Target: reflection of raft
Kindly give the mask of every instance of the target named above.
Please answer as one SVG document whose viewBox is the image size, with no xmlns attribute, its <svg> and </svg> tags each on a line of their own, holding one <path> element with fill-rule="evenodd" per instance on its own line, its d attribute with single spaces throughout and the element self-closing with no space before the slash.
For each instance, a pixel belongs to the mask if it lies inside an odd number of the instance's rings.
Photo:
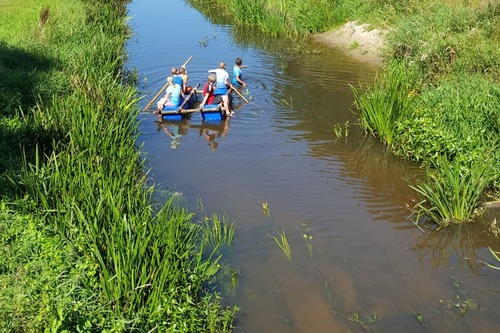
<svg viewBox="0 0 500 333">
<path fill-rule="evenodd" d="M 162 119 L 169 121 L 179 121 L 188 117 L 190 114 L 199 112 L 203 120 L 208 121 L 219 121 L 225 118 L 225 114 L 222 112 L 221 105 L 205 105 L 203 109 L 200 107 L 202 91 L 198 91 L 199 83 L 196 87 L 191 90 L 189 94 L 185 99 L 183 103 L 178 107 L 169 106 L 165 106 L 161 112 Z"/>
</svg>

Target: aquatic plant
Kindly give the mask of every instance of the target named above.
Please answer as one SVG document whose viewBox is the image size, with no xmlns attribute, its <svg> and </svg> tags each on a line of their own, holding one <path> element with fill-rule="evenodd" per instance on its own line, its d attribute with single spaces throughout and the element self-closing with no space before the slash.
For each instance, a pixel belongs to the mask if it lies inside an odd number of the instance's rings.
<svg viewBox="0 0 500 333">
<path fill-rule="evenodd" d="M 288 260 L 290 261 L 292 260 L 291 253 L 291 249 L 287 238 L 285 232 L 284 228 L 280 234 L 277 230 L 276 233 L 278 234 L 279 238 L 279 239 L 276 237 L 269 234 L 266 234 L 271 238 L 275 241 L 275 242 L 285 254 Z"/>
<path fill-rule="evenodd" d="M 221 246 L 230 247 L 235 237 L 235 222 L 229 222 L 225 216 L 220 216 L 214 212 L 211 217 L 204 217 L 200 223 L 202 228 L 203 238 L 202 243 L 204 246 L 208 246 L 212 249 L 216 249 Z"/>
<path fill-rule="evenodd" d="M 476 161 L 467 167 L 457 162 L 451 162 L 443 158 L 433 169 L 429 169 L 426 181 L 416 185 L 409 186 L 425 199 L 417 203 L 414 208 L 415 212 L 417 213 L 416 220 L 419 221 L 420 217 L 426 217 L 430 219 L 441 226 L 446 226 L 452 223 L 470 222 L 478 207 L 480 198 L 489 181 L 490 164 L 486 161 Z"/>
<path fill-rule="evenodd" d="M 346 121 L 343 125 L 339 123 L 335 123 L 333 126 L 333 131 L 335 135 L 337 138 L 346 137 L 349 135 L 349 121 Z"/>
</svg>

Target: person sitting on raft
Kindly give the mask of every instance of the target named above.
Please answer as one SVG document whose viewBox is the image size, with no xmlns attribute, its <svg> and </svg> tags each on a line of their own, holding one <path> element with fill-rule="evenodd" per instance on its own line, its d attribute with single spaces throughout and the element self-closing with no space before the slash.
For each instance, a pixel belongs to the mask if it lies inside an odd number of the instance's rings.
<svg viewBox="0 0 500 333">
<path fill-rule="evenodd" d="M 161 113 L 161 112 L 165 106 L 178 107 L 182 104 L 181 93 L 181 85 L 174 83 L 173 77 L 169 76 L 167 79 L 168 85 L 166 89 L 166 92 L 164 97 L 160 99 L 157 103 L 158 108 L 157 113 Z"/>
<path fill-rule="evenodd" d="M 216 76 L 212 74 L 211 73 L 208 77 L 208 81 L 206 82 L 204 87 L 203 90 L 203 96 L 204 98 L 200 106 L 201 106 L 202 109 L 205 105 L 217 105 L 223 102 L 222 95 L 219 95 L 215 96 L 214 93 L 216 89 L 215 80 L 216 82 Z"/>
<path fill-rule="evenodd" d="M 189 94 L 192 89 L 192 87 L 190 86 L 188 86 L 188 76 L 187 71 L 184 65 L 180 67 L 179 72 L 179 76 L 182 78 L 183 82 L 183 90 L 184 94 Z"/>
<path fill-rule="evenodd" d="M 230 110 L 229 105 L 229 90 L 232 86 L 229 81 L 229 75 L 225 68 L 226 68 L 226 64 L 222 61 L 217 69 L 209 70 L 210 73 L 215 73 L 216 79 L 216 88 L 214 92 L 214 96 L 221 96 L 223 101 L 224 109 L 227 116 L 231 116 L 235 113 Z"/>
<path fill-rule="evenodd" d="M 184 92 L 186 88 L 183 77 L 178 69 L 174 67 L 172 67 L 171 70 L 171 75 L 175 84 L 179 84 L 181 87 L 181 97 L 183 101 L 185 97 Z"/>
</svg>

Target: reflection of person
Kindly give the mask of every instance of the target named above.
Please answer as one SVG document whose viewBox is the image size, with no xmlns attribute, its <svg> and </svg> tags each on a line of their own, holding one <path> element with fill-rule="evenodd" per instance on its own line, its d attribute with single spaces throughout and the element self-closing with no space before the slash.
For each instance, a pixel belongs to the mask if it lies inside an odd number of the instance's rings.
<svg viewBox="0 0 500 333">
<path fill-rule="evenodd" d="M 213 95 L 217 96 L 219 95 L 223 98 L 224 109 L 227 116 L 231 116 L 235 113 L 230 110 L 229 105 L 229 88 L 233 86 L 229 83 L 229 75 L 226 69 L 226 64 L 222 61 L 217 69 L 209 70 L 210 73 L 215 73 L 216 77 L 216 88 Z"/>
<path fill-rule="evenodd" d="M 215 150 L 218 146 L 218 142 L 215 140 L 226 136 L 228 132 L 229 128 L 230 118 L 228 117 L 221 121 L 222 122 L 218 125 L 211 123 L 205 123 L 200 127 L 199 132 L 200 138 L 202 135 L 209 146 L 210 146 L 211 150 Z"/>
<path fill-rule="evenodd" d="M 233 85 L 245 87 L 246 85 L 242 78 L 242 68 L 246 68 L 248 66 L 242 64 L 243 59 L 239 57 L 235 59 L 235 64 L 233 68 L 233 77 L 232 81 Z"/>
<path fill-rule="evenodd" d="M 213 132 L 208 129 L 204 129 L 203 134 L 204 132 L 205 138 L 212 151 L 216 149 L 218 147 L 218 143 L 215 141 L 216 135 L 217 134 Z"/>
<path fill-rule="evenodd" d="M 176 149 L 181 142 L 180 137 L 181 139 L 181 134 L 179 134 L 179 129 L 177 126 L 173 126 L 170 130 L 168 126 L 165 126 L 164 129 L 165 133 L 172 139 L 170 146 L 172 149 Z"/>
</svg>

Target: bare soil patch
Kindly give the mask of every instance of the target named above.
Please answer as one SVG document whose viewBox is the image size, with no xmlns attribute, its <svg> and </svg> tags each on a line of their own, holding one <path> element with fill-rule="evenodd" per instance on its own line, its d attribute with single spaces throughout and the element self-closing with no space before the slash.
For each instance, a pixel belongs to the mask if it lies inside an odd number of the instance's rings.
<svg viewBox="0 0 500 333">
<path fill-rule="evenodd" d="M 362 24 L 353 21 L 347 23 L 338 29 L 318 34 L 312 35 L 312 38 L 318 42 L 326 44 L 331 47 L 337 48 L 358 60 L 377 66 L 382 64 L 384 59 L 382 53 L 382 49 L 385 43 L 385 36 L 387 32 L 379 29 L 370 29 L 369 24 Z"/>
</svg>

